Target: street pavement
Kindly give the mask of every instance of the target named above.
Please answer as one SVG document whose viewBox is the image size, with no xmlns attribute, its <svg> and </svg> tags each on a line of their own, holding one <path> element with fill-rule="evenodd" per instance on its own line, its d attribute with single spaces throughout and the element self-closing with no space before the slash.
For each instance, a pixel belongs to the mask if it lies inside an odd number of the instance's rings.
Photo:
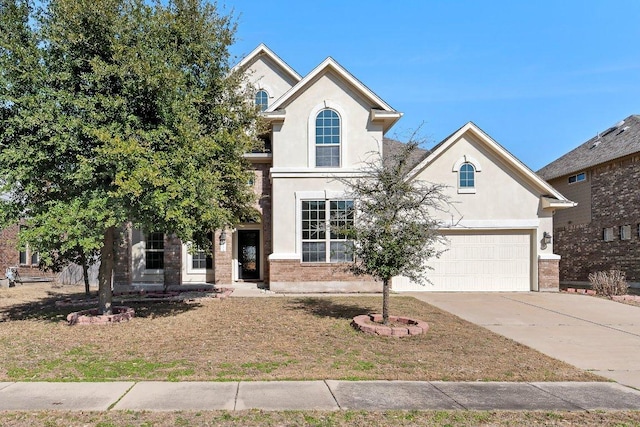
<svg viewBox="0 0 640 427">
<path fill-rule="evenodd" d="M 60 383 L 44 382 L 0 383 L 0 411 L 33 410 L 103 411 L 112 410 L 147 410 L 151 411 L 202 410 L 219 410 L 236 411 L 248 409 L 258 409 L 274 411 L 297 410 L 521 410 L 570 411 L 593 410 L 640 410 L 640 391 L 614 383 L 547 383 L 543 382 L 521 383 L 487 382 L 351 381 L 316 381 L 230 382 L 146 382 Z"/>
</svg>

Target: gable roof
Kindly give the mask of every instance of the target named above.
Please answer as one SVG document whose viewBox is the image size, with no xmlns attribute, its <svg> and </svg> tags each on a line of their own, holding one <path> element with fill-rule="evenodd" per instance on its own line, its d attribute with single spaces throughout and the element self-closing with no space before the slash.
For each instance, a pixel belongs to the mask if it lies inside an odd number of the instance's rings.
<svg viewBox="0 0 640 427">
<path fill-rule="evenodd" d="M 328 57 L 288 91 L 268 107 L 264 112 L 267 116 L 279 109 L 290 100 L 305 90 L 308 85 L 319 76 L 328 72 L 333 72 L 352 87 L 356 92 L 370 102 L 373 106 L 371 112 L 372 120 L 383 120 L 387 123 L 387 127 L 391 127 L 396 121 L 402 117 L 402 113 L 395 110 L 332 58 Z"/>
<path fill-rule="evenodd" d="M 561 157 L 540 169 L 538 173 L 546 180 L 552 179 L 578 172 L 615 159 L 640 152 L 640 115 L 631 115 L 615 125 L 597 135 Z"/>
<path fill-rule="evenodd" d="M 541 192 L 543 197 L 543 207 L 561 208 L 572 207 L 576 205 L 561 194 L 508 151 L 472 122 L 468 122 L 433 148 L 427 157 L 418 164 L 409 175 L 410 179 L 414 177 L 431 163 L 463 136 L 466 133 L 471 133 L 490 151 L 521 176 L 523 179 Z"/>
<path fill-rule="evenodd" d="M 291 77 L 295 82 L 299 82 L 302 78 L 299 74 L 263 43 L 262 43 L 246 56 L 237 64 L 232 68 L 232 72 L 244 69 L 250 65 L 261 56 L 266 56 L 279 66 L 280 69 Z"/>
</svg>

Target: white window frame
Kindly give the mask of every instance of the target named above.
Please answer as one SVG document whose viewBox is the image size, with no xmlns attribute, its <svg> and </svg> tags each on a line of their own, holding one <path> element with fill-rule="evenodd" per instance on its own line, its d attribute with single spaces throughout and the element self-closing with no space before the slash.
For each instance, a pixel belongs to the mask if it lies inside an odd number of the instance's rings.
<svg viewBox="0 0 640 427">
<path fill-rule="evenodd" d="M 569 185 L 578 183 L 586 181 L 586 172 L 580 172 L 580 173 L 573 175 L 569 176 L 568 181 Z"/>
<path fill-rule="evenodd" d="M 631 240 L 631 226 L 629 225 L 623 225 L 619 227 L 620 240 Z"/>
<path fill-rule="evenodd" d="M 269 106 L 269 101 L 271 98 L 268 91 L 263 88 L 259 88 L 256 92 L 254 96 L 254 101 L 255 105 L 260 107 L 261 112 L 266 110 Z M 265 94 L 266 96 L 266 103 L 265 105 L 261 104 L 258 104 L 258 96 L 261 92 Z"/>
<path fill-rule="evenodd" d="M 149 233 L 145 233 L 144 238 L 144 244 L 145 242 L 144 251 L 144 257 L 145 269 L 147 272 L 152 271 L 156 272 L 160 272 L 164 270 L 165 237 L 163 232 L 151 232 Z M 162 261 L 163 268 L 150 268 L 147 264 L 147 253 L 149 252 L 158 253 L 162 253 L 163 259 L 163 263 Z M 163 239 L 162 249 L 154 248 L 149 247 L 150 238 L 152 234 L 162 234 Z"/>
<path fill-rule="evenodd" d="M 614 231 L 613 227 L 608 227 L 603 229 L 603 240 L 606 242 L 610 242 L 614 240 Z"/>
<path fill-rule="evenodd" d="M 342 198 L 334 198 L 330 199 L 324 198 L 316 198 L 314 199 L 301 199 L 299 209 L 300 214 L 298 224 L 300 231 L 300 261 L 305 264 L 331 264 L 352 262 L 353 260 L 344 259 L 342 260 L 332 260 L 332 254 L 331 247 L 332 243 L 349 242 L 348 238 L 332 237 L 331 227 L 332 219 L 332 203 L 339 203 L 341 202 L 350 203 L 353 208 L 353 200 Z M 305 229 L 303 225 L 304 221 L 312 221 L 304 218 L 304 203 L 324 203 L 323 209 L 324 217 L 319 222 L 321 221 L 320 227 L 322 227 L 323 238 L 318 238 L 314 239 L 308 238 L 304 238 Z M 305 261 L 304 243 L 320 243 L 324 244 L 324 260 L 315 261 Z"/>
<path fill-rule="evenodd" d="M 330 100 L 326 100 L 311 109 L 308 119 L 307 131 L 308 141 L 308 167 L 325 171 L 337 170 L 345 167 L 349 164 L 348 161 L 346 148 L 348 143 L 348 124 L 349 118 L 344 109 L 338 104 Z M 336 167 L 316 167 L 316 160 L 315 150 L 316 144 L 316 119 L 318 114 L 324 109 L 330 109 L 335 111 L 338 115 L 340 119 L 340 143 L 339 148 L 340 164 Z"/>
<path fill-rule="evenodd" d="M 456 181 L 456 185 L 458 194 L 475 194 L 477 190 L 478 184 L 478 173 L 482 171 L 482 166 L 481 168 L 480 162 L 473 157 L 468 155 L 464 155 L 457 160 L 453 165 L 452 172 L 457 173 Z M 461 187 L 460 182 L 460 171 L 461 167 L 466 164 L 470 164 L 474 170 L 474 187 Z"/>
</svg>

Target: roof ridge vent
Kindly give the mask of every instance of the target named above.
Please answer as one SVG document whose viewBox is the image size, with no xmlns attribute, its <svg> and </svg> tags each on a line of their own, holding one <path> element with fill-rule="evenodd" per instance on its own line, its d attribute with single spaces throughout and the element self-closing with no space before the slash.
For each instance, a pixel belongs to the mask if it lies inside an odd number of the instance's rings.
<svg viewBox="0 0 640 427">
<path fill-rule="evenodd" d="M 630 126 L 626 125 L 628 126 L 626 126 L 621 129 L 620 130 L 616 135 L 619 135 L 624 132 L 630 128 Z"/>
<path fill-rule="evenodd" d="M 617 123 L 613 126 L 609 128 L 604 132 L 602 134 L 603 137 L 613 132 L 622 126 L 625 122 L 626 121 L 622 120 L 621 121 Z"/>
</svg>

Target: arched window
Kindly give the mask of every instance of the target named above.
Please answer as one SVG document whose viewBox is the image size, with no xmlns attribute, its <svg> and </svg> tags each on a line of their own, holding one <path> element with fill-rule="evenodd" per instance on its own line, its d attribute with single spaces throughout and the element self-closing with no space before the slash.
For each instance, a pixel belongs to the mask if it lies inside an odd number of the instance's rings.
<svg viewBox="0 0 640 427">
<path fill-rule="evenodd" d="M 255 104 L 260 107 L 260 111 L 263 111 L 267 109 L 268 105 L 268 97 L 269 99 L 267 92 L 264 90 L 260 90 L 256 93 L 255 98 Z"/>
<path fill-rule="evenodd" d="M 341 140 L 340 123 L 340 118 L 337 112 L 331 109 L 323 109 L 316 115 L 315 134 L 315 155 L 317 167 L 340 167 L 340 144 Z"/>
<path fill-rule="evenodd" d="M 464 163 L 460 166 L 459 173 L 459 188 L 464 189 L 464 188 L 469 189 L 475 187 L 475 170 L 474 166 L 470 163 Z"/>
</svg>

